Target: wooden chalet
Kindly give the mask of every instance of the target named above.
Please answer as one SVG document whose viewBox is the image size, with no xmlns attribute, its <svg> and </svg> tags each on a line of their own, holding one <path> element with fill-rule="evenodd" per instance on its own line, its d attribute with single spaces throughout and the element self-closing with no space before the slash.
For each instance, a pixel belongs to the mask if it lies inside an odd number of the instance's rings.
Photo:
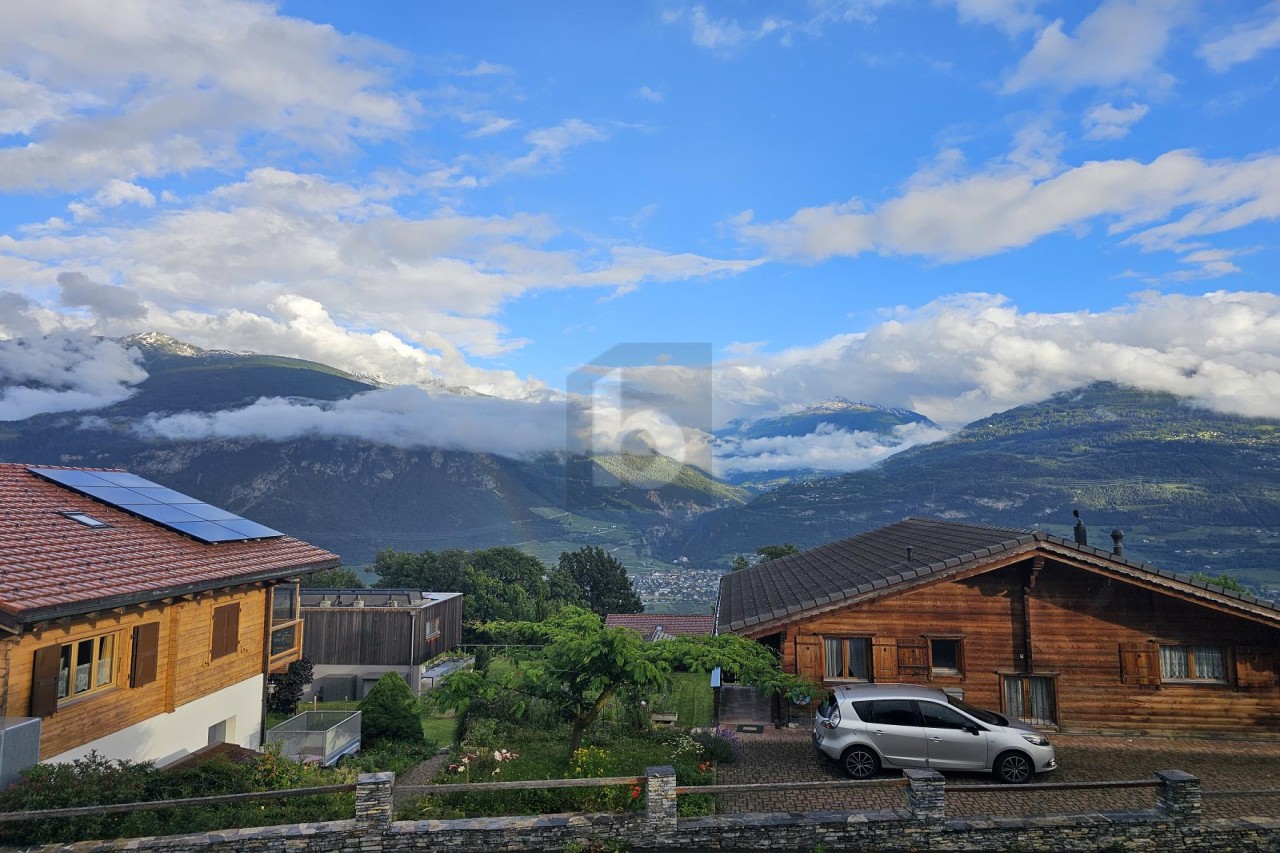
<svg viewBox="0 0 1280 853">
<path fill-rule="evenodd" d="M 422 688 L 423 663 L 457 646 L 461 638 L 462 593 L 435 593 L 412 589 L 307 589 L 301 591 L 302 612 L 307 626 L 304 653 L 314 666 L 314 679 L 308 694 L 311 699 L 323 693 L 322 700 L 361 699 L 377 680 L 390 671 L 399 672 L 416 693 Z"/>
<path fill-rule="evenodd" d="M 784 668 L 829 686 L 856 681 L 920 683 L 962 693 L 965 699 L 1037 725 L 1081 731 L 1189 732 L 1274 735 L 1280 727 L 1280 687 L 1277 683 L 1280 611 L 1275 603 L 1223 590 L 1123 557 L 1120 536 L 1110 551 L 1034 531 L 913 518 L 860 535 L 725 575 L 721 580 L 716 630 L 751 637 L 778 650 Z"/>
<path fill-rule="evenodd" d="M 7 748 L 39 742 L 30 752 L 41 761 L 69 761 L 95 751 L 110 759 L 152 760 L 163 765 L 218 741 L 254 748 L 260 744 L 266 674 L 284 669 L 301 655 L 302 639 L 297 580 L 301 574 L 341 564 L 336 555 L 125 472 L 0 463 L 0 669 L 4 675 L 0 706 Z M 16 775 L 5 748 L 0 773 L 6 781 Z"/>
</svg>

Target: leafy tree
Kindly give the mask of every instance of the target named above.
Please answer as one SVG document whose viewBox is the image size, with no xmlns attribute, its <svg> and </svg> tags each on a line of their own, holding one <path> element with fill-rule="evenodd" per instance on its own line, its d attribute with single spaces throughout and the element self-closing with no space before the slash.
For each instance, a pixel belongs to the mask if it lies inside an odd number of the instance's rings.
<svg viewBox="0 0 1280 853">
<path fill-rule="evenodd" d="M 582 595 L 573 579 L 557 568 L 548 575 L 546 565 L 537 558 L 512 547 L 502 546 L 489 549 L 410 553 L 384 549 L 376 557 L 373 569 L 379 576 L 376 588 L 410 588 L 444 592 L 461 592 L 463 596 L 464 639 L 474 639 L 471 626 L 482 622 L 539 620 L 553 613 L 566 603 L 579 603 Z"/>
<path fill-rule="evenodd" d="M 762 557 L 764 561 L 768 561 L 791 555 L 801 553 L 800 549 L 792 543 L 785 543 L 780 545 L 767 545 L 756 549 L 756 554 Z"/>
<path fill-rule="evenodd" d="M 316 572 L 304 578 L 301 587 L 307 589 L 363 589 L 365 585 L 356 570 L 348 567 L 340 567 Z"/>
<path fill-rule="evenodd" d="M 374 746 L 384 742 L 401 742 L 419 746 L 425 742 L 417 700 L 403 677 L 398 672 L 388 672 L 373 687 L 357 707 L 362 712 L 361 723 L 362 746 Z"/>
<path fill-rule="evenodd" d="M 750 567 L 752 564 L 750 560 L 745 556 L 740 554 L 734 557 L 732 568 L 733 571 L 739 571 Z"/>
<path fill-rule="evenodd" d="M 712 637 L 680 637 L 645 643 L 635 630 L 605 627 L 599 615 L 578 607 L 567 607 L 546 621 L 486 623 L 482 630 L 494 640 L 522 647 L 517 666 L 455 672 L 434 695 L 440 706 L 464 715 L 474 708 L 499 707 L 511 718 L 525 717 L 534 701 L 545 701 L 572 725 L 567 759 L 577 750 L 587 729 L 614 697 L 624 693 L 642 695 L 666 688 L 673 667 L 704 671 L 719 667 L 738 676 L 744 682 L 771 685 L 795 678 L 780 674 L 774 654 L 758 643 L 731 634 Z"/>
<path fill-rule="evenodd" d="M 418 553 L 398 552 L 388 548 L 382 550 L 376 555 L 373 570 L 379 577 L 374 587 L 381 588 L 409 588 L 440 592 L 466 592 L 465 572 L 468 561 L 468 551 L 456 549 L 439 552 L 425 551 Z"/>
<path fill-rule="evenodd" d="M 1237 579 L 1226 574 L 1212 575 L 1198 570 L 1189 576 L 1191 580 L 1217 586 L 1229 591 L 1241 594 L 1248 594 L 1249 590 Z"/>
<path fill-rule="evenodd" d="M 268 685 L 274 685 L 274 689 L 269 688 L 267 705 L 269 712 L 293 715 L 297 713 L 297 709 L 307 685 L 312 684 L 314 668 L 310 659 L 305 656 L 291 663 L 283 674 L 273 674 L 268 677 Z"/>
<path fill-rule="evenodd" d="M 583 603 L 589 609 L 602 616 L 612 613 L 643 613 L 643 604 L 634 589 L 624 566 L 614 557 L 598 547 L 585 546 L 576 551 L 560 553 L 558 568 L 570 577 L 581 591 Z"/>
</svg>

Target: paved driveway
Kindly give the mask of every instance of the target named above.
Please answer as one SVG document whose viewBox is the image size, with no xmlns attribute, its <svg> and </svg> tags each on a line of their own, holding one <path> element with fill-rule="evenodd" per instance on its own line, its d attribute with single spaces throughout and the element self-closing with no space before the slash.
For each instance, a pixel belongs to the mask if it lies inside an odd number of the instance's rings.
<svg viewBox="0 0 1280 853">
<path fill-rule="evenodd" d="M 1093 781 L 1149 779 L 1155 770 L 1183 770 L 1202 779 L 1205 817 L 1273 816 L 1280 813 L 1280 793 L 1263 796 L 1214 796 L 1214 792 L 1280 789 L 1280 742 L 1181 738 L 1111 737 L 1053 734 L 1060 769 L 1037 779 L 1046 782 Z M 1032 792 L 1008 785 L 997 793 L 963 793 L 964 785 L 993 783 L 991 776 L 958 773 L 947 775 L 948 816 L 1004 816 L 1145 810 L 1153 808 L 1156 790 L 1148 788 L 1061 792 Z M 741 733 L 744 755 L 737 764 L 722 766 L 717 773 L 717 784 L 843 779 L 839 771 L 813 750 L 808 729 L 766 729 L 761 734 Z M 875 810 L 905 806 L 905 790 L 896 788 L 857 790 L 810 790 L 719 794 L 721 813 L 773 811 L 806 812 L 833 809 Z"/>
</svg>

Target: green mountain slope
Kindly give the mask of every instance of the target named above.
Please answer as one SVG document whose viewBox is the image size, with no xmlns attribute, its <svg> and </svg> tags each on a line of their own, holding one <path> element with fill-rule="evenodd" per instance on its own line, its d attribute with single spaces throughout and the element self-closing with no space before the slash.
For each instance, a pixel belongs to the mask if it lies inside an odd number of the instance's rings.
<svg viewBox="0 0 1280 853">
<path fill-rule="evenodd" d="M 874 469 L 824 480 L 778 488 L 742 507 L 711 513 L 698 520 L 680 552 L 695 560 L 727 565 L 735 553 L 751 553 L 760 545 L 788 541 L 807 547 L 841 538 L 911 515 L 926 515 L 1046 530 L 1069 538 L 1074 507 L 1091 527 L 1091 545 L 1111 548 L 1110 530 L 1123 529 L 1126 555 L 1176 571 L 1226 572 L 1266 590 L 1280 585 L 1280 422 L 1219 415 L 1174 397 L 1099 384 L 974 422 L 947 441 L 906 450 Z"/>
<path fill-rule="evenodd" d="M 142 438 L 133 427 L 150 413 L 211 412 L 244 406 L 263 396 L 339 400 L 376 386 L 325 365 L 289 358 L 202 350 L 163 336 L 148 334 L 124 341 L 140 349 L 149 376 L 128 400 L 88 413 L 60 413 L 0 424 L 0 461 L 124 468 L 339 553 L 349 565 L 367 565 L 381 547 L 416 550 L 517 544 L 547 560 L 585 543 L 609 548 L 630 567 L 648 567 L 653 547 L 681 533 L 683 523 L 711 509 L 745 502 L 746 493 L 717 482 L 698 469 L 658 457 L 638 467 L 622 458 L 566 459 L 561 453 L 520 460 L 482 453 L 426 449 L 408 450 L 352 439 L 302 438 L 278 442 L 245 439 L 163 440 Z M 589 473 L 640 469 L 659 482 L 598 486 L 606 479 Z M 571 485 L 580 471 L 586 471 L 585 487 Z"/>
</svg>

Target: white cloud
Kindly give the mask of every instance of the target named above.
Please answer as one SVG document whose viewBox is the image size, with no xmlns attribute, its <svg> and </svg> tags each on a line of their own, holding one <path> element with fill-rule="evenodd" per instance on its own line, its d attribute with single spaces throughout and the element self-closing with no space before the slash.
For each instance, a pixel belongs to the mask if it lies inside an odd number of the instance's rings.
<svg viewBox="0 0 1280 853">
<path fill-rule="evenodd" d="M 495 319 L 510 301 L 532 291 L 576 287 L 628 289 L 644 283 L 741 272 L 759 261 L 718 260 L 691 254 L 579 242 L 577 247 L 546 248 L 554 237 L 566 243 L 549 217 L 534 215 L 468 217 L 443 207 L 413 219 L 392 208 L 411 188 L 388 182 L 352 184 L 266 167 L 188 201 L 184 208 L 156 208 L 139 218 L 77 230 L 38 229 L 22 237 L 0 236 L 0 270 L 8 290 L 32 303 L 49 301 L 49 287 L 59 274 L 76 274 L 68 304 L 99 306 L 96 318 L 24 312 L 21 332 L 4 317 L 0 322 L 12 335 L 86 326 L 101 334 L 116 336 L 140 331 L 136 320 L 145 304 L 147 325 L 203 346 L 241 348 L 314 359 L 356 372 L 380 375 L 394 382 L 425 382 L 432 379 L 502 395 L 520 395 L 541 384 L 505 371 L 485 371 L 468 364 L 467 356 L 495 356 L 526 344 Z M 94 282 L 127 283 L 127 290 Z"/>
<path fill-rule="evenodd" d="M 459 76 L 480 76 L 511 75 L 515 73 L 513 69 L 508 66 L 481 60 L 474 66 L 468 69 L 457 72 Z"/>
<path fill-rule="evenodd" d="M 1023 32 L 1042 29 L 1043 21 L 1035 11 L 1037 0 L 953 0 L 961 20 L 996 26 L 1011 35 L 1017 35 Z"/>
<path fill-rule="evenodd" d="M 80 334 L 62 334 L 53 336 L 0 341 L 0 421 L 17 421 L 42 413 L 100 408 L 127 398 L 133 393 L 132 387 L 146 378 L 147 374 L 136 362 L 136 352 L 126 350 L 114 342 Z"/>
<path fill-rule="evenodd" d="M 637 95 L 642 99 L 654 103 L 661 103 L 665 100 L 662 92 L 647 86 L 641 86 L 637 91 Z"/>
<path fill-rule="evenodd" d="M 1280 217 L 1280 156 L 1269 154 L 1241 160 L 1206 161 L 1187 151 L 1171 151 L 1146 164 L 1132 160 L 1091 161 L 1073 167 L 1023 155 L 1016 149 L 1009 157 L 963 175 L 953 165 L 939 173 L 927 168 L 908 181 L 902 193 L 875 208 L 860 200 L 802 209 L 786 220 L 757 224 L 749 211 L 730 222 L 745 239 L 763 244 L 774 258 L 813 261 L 874 251 L 887 255 L 912 254 L 950 261 L 981 257 L 1025 246 L 1046 235 L 1100 223 L 1113 235 L 1128 234 L 1124 241 L 1150 251 L 1180 251 L 1204 248 L 1185 241 Z"/>
<path fill-rule="evenodd" d="M 689 13 L 693 41 L 698 46 L 719 53 L 730 53 L 750 43 L 758 40 L 787 26 L 786 21 L 768 17 L 749 29 L 741 26 L 736 19 L 726 18 L 713 19 L 702 4 L 693 6 Z"/>
<path fill-rule="evenodd" d="M 556 126 L 534 130 L 523 138 L 531 147 L 526 154 L 506 161 L 493 170 L 493 174 L 481 181 L 487 184 L 499 178 L 514 174 L 532 172 L 558 167 L 564 152 L 572 148 L 591 142 L 608 140 L 608 134 L 601 128 L 573 117 Z"/>
<path fill-rule="evenodd" d="M 279 15 L 272 6 L 250 0 L 176 0 L 159 4 L 135 0 L 104 4 L 53 1 L 0 4 L 0 125 L 21 138 L 0 149 L 0 189 L 58 188 L 69 189 L 238 163 L 238 145 L 246 134 L 270 133 L 305 150 L 344 150 L 356 140 L 378 138 L 408 128 L 416 105 L 386 90 L 380 64 L 397 61 L 393 50 L 367 39 L 343 35 L 329 27 Z"/>
<path fill-rule="evenodd" d="M 950 435 L 950 431 L 917 423 L 898 425 L 887 435 L 872 432 L 839 430 L 832 424 L 824 423 L 808 435 L 744 439 L 726 439 L 715 443 L 715 471 L 718 476 L 738 474 L 806 470 L 828 472 L 849 472 L 869 467 L 896 453 L 916 445 L 942 440 Z"/>
<path fill-rule="evenodd" d="M 96 283 L 80 272 L 58 273 L 57 279 L 60 289 L 60 300 L 63 305 L 74 307 L 88 307 L 98 318 L 136 321 L 146 316 L 147 310 L 137 295 L 126 288 Z"/>
<path fill-rule="evenodd" d="M 1257 11 L 1251 20 L 1237 24 L 1226 34 L 1205 43 L 1198 52 L 1213 71 L 1222 72 L 1242 63 L 1250 61 L 1259 55 L 1280 45 L 1280 0 L 1273 1 Z"/>
<path fill-rule="evenodd" d="M 233 411 L 148 416 L 135 427 L 142 437 L 172 440 L 205 440 L 213 438 L 237 438 L 285 442 L 299 437 L 350 438 L 406 448 L 429 448 L 491 453 L 514 457 L 564 449 L 566 433 L 564 402 L 530 402 L 430 393 L 418 388 L 403 386 L 369 392 L 332 403 L 264 398 L 247 407 Z"/>
<path fill-rule="evenodd" d="M 1280 294 L 1217 291 L 1202 296 L 1139 294 L 1130 303 L 1108 311 L 1047 314 L 1023 312 L 1003 298 L 987 294 L 965 294 L 938 300 L 919 309 L 898 309 L 883 322 L 861 333 L 840 335 L 813 346 L 724 365 L 715 374 L 719 419 L 803 408 L 816 400 L 845 396 L 918 411 L 938 423 L 952 427 L 1099 380 L 1189 397 L 1220 411 L 1257 417 L 1280 418 Z"/>
<path fill-rule="evenodd" d="M 1066 34 L 1064 21 L 1059 19 L 1049 24 L 1040 32 L 1035 45 L 1006 80 L 1004 91 L 1016 92 L 1039 86 L 1069 90 L 1084 86 L 1111 86 L 1116 84 L 1150 82 L 1168 43 L 1171 30 L 1181 22 L 1188 9 L 1188 0 L 1105 0 L 1100 6 L 1081 21 L 1073 35 Z"/>
<path fill-rule="evenodd" d="M 1148 113 L 1148 105 L 1136 103 L 1122 109 L 1107 103 L 1095 107 L 1082 119 L 1086 130 L 1085 138 L 1093 140 L 1112 140 L 1121 139 L 1127 136 L 1132 126 L 1142 119 Z"/>
</svg>

